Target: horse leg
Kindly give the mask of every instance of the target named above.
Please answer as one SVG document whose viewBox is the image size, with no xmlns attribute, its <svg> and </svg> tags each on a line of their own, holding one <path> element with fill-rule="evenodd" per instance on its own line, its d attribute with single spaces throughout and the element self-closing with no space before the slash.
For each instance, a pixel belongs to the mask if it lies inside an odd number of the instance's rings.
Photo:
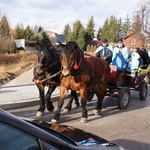
<svg viewBox="0 0 150 150">
<path fill-rule="evenodd" d="M 74 107 L 78 107 L 79 105 L 78 97 L 76 91 L 72 91 L 71 89 L 71 94 L 70 99 L 67 105 L 65 106 L 64 111 L 65 112 L 70 112 L 71 111 L 73 99 L 75 99 L 75 104 L 76 106 Z"/>
<path fill-rule="evenodd" d="M 36 114 L 37 117 L 39 117 L 43 115 L 45 109 L 45 105 L 44 94 L 44 86 L 40 84 L 36 84 L 38 88 L 39 92 L 40 104 L 40 105 Z"/>
<path fill-rule="evenodd" d="M 87 121 L 88 116 L 86 102 L 87 104 L 86 97 L 86 92 L 88 92 L 84 90 L 80 90 L 81 101 L 82 111 L 82 116 L 81 121 L 82 123 L 86 123 Z"/>
<path fill-rule="evenodd" d="M 75 92 L 77 91 L 72 91 L 72 94 L 71 92 L 73 99 L 74 97 L 75 103 L 75 107 L 78 107 L 80 105 L 77 93 Z"/>
<path fill-rule="evenodd" d="M 95 108 L 93 112 L 95 115 L 100 115 L 102 108 L 102 102 L 107 92 L 106 89 L 106 85 L 102 84 L 99 86 L 98 86 L 94 89 L 94 93 L 95 93 L 98 99 L 96 103 Z"/>
<path fill-rule="evenodd" d="M 57 87 L 52 85 L 48 87 L 48 90 L 45 97 L 46 105 L 48 111 L 53 111 L 54 109 L 54 105 L 53 107 L 51 100 L 50 102 L 51 96 L 53 92 L 56 88 Z"/>
<path fill-rule="evenodd" d="M 65 95 L 66 89 L 65 88 L 60 86 L 60 97 L 58 101 L 57 109 L 55 113 L 54 118 L 50 121 L 53 123 L 57 123 L 60 117 L 60 115 L 61 109 L 64 103 L 65 96 L 66 94 Z"/>
</svg>

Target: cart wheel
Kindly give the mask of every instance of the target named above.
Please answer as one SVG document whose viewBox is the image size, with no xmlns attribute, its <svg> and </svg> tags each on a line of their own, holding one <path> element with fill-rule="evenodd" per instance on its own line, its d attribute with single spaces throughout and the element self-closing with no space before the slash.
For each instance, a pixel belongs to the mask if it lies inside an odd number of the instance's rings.
<svg viewBox="0 0 150 150">
<path fill-rule="evenodd" d="M 89 102 L 93 99 L 94 95 L 93 91 L 89 91 L 88 89 L 87 93 L 87 97 L 86 95 L 87 102 Z"/>
<path fill-rule="evenodd" d="M 118 100 L 117 101 L 119 110 L 120 109 L 126 109 L 128 107 L 130 100 L 130 91 L 128 87 L 123 87 L 119 90 L 118 94 L 122 94 L 119 96 L 118 95 Z"/>
<path fill-rule="evenodd" d="M 139 96 L 140 100 L 146 100 L 148 89 L 147 84 L 144 80 L 144 82 L 141 82 L 140 86 L 139 84 Z"/>
</svg>

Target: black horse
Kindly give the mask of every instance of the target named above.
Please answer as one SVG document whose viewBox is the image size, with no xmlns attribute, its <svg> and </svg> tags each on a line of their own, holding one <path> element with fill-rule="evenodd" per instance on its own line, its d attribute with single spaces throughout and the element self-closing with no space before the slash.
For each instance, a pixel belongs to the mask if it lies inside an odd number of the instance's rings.
<svg viewBox="0 0 150 150">
<path fill-rule="evenodd" d="M 53 46 L 49 40 L 41 40 L 37 42 L 38 53 L 37 54 L 38 57 L 36 61 L 34 66 L 33 73 L 34 75 L 33 80 L 38 88 L 39 92 L 40 102 L 40 106 L 39 106 L 37 114 L 36 114 L 38 117 L 43 115 L 45 108 L 45 104 L 48 111 L 53 111 L 54 109 L 54 107 L 51 101 L 50 101 L 52 93 L 56 88 L 56 87 L 60 85 L 60 81 L 61 67 L 60 57 L 58 53 L 57 54 L 57 49 Z M 69 102 L 65 108 L 66 111 L 70 111 L 71 110 L 71 106 L 73 99 L 75 99 L 75 103 L 77 108 L 79 105 L 77 93 L 75 91 L 71 91 L 70 101 Z M 44 93 L 45 87 L 46 86 L 48 86 L 48 89 L 46 94 Z"/>
</svg>

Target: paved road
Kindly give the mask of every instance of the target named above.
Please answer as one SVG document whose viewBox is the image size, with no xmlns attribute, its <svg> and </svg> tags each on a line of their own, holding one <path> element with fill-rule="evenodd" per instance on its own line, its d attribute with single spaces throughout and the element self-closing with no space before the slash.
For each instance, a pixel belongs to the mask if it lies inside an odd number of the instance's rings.
<svg viewBox="0 0 150 150">
<path fill-rule="evenodd" d="M 87 123 L 82 123 L 80 122 L 81 114 L 81 107 L 77 108 L 77 109 L 73 107 L 72 112 L 68 113 L 61 112 L 60 120 L 59 123 L 61 124 L 65 124 L 89 131 L 102 137 L 119 144 L 126 148 L 128 150 L 150 150 L 150 101 L 149 96 L 150 98 L 150 92 L 148 94 L 148 97 L 146 101 L 140 101 L 137 92 L 131 92 L 131 96 L 132 96 L 129 106 L 126 110 L 119 110 L 116 105 L 116 99 L 114 98 L 106 97 L 103 102 L 103 108 L 101 116 L 94 116 L 92 111 L 96 100 L 96 99 L 95 95 L 93 101 L 88 103 L 87 107 L 88 109 L 88 115 L 89 115 Z M 32 118 L 36 118 L 35 114 L 36 114 L 38 108 L 38 104 L 37 106 L 34 106 L 20 109 L 10 110 L 8 111 L 16 115 L 26 117 Z M 47 109 L 45 113 L 42 117 L 38 118 L 38 119 L 42 120 L 49 121 L 53 118 L 54 114 L 53 112 L 48 112 Z M 57 102 L 54 102 L 55 107 L 56 109 Z M 65 105 L 68 101 L 68 98 L 65 102 Z M 150 87 L 149 86 L 149 91 L 150 91 Z"/>
</svg>

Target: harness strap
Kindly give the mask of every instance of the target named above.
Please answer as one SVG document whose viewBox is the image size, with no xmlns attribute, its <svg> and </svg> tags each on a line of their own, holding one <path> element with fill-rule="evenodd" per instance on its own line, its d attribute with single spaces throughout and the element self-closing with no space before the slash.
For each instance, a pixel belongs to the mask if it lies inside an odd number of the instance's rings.
<svg viewBox="0 0 150 150">
<path fill-rule="evenodd" d="M 61 74 L 61 71 L 58 72 L 52 75 L 48 78 L 41 80 L 41 82 L 47 81 L 48 80 Z"/>
<path fill-rule="evenodd" d="M 94 66 L 90 60 L 86 61 L 89 62 L 92 68 L 92 73 L 91 74 L 83 69 L 84 72 L 91 77 L 90 81 L 88 85 L 90 85 L 93 79 L 93 78 L 97 79 L 97 80 L 99 84 L 97 85 L 104 84 L 106 83 L 102 82 L 102 80 L 99 80 L 95 77 L 94 72 L 94 68 L 95 70 Z M 99 88 L 100 90 L 100 85 Z"/>
</svg>

